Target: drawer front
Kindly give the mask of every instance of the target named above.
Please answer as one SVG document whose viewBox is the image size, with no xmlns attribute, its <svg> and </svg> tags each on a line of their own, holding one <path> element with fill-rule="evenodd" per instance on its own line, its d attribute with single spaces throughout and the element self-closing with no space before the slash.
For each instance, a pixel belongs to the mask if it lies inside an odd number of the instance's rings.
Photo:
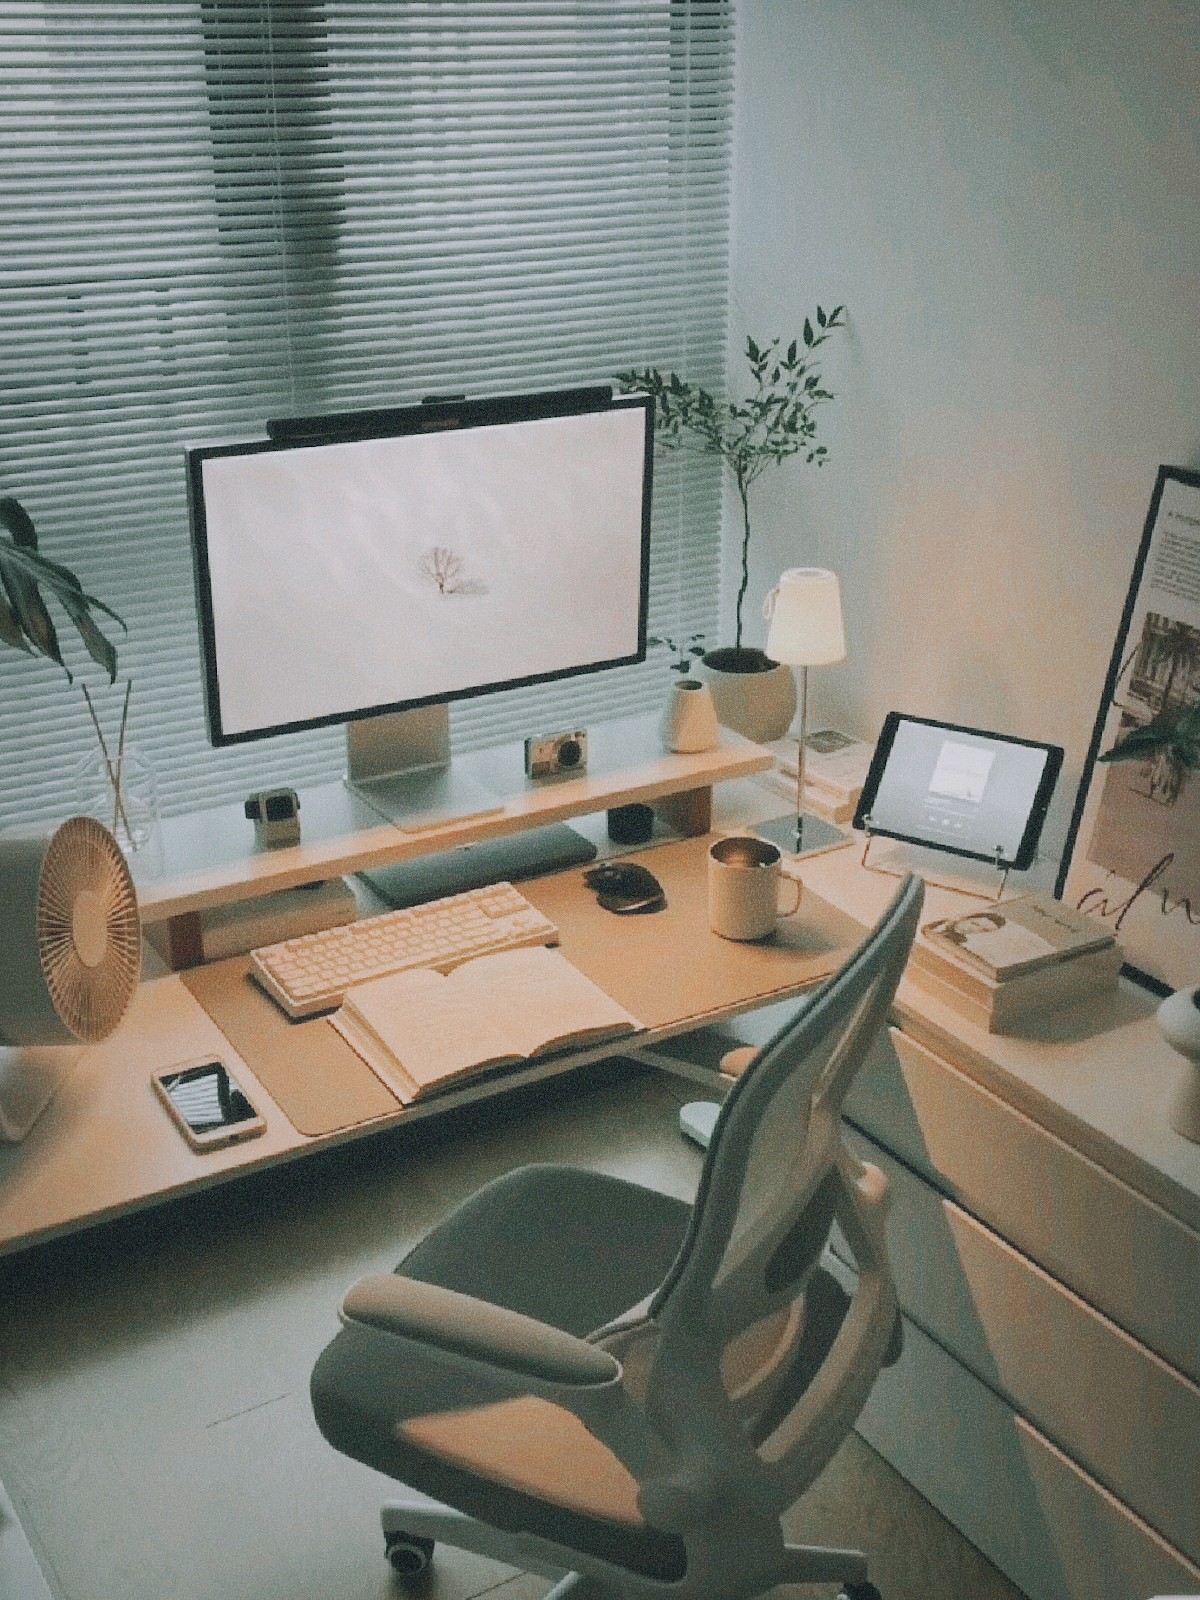
<svg viewBox="0 0 1200 1600">
<path fill-rule="evenodd" d="M 862 1436 L 1032 1600 L 1149 1600 L 1155 1596 L 1200 1594 L 1200 1570 L 1067 1457 L 919 1329 L 906 1323 L 904 1352 L 897 1364 L 881 1373 L 857 1427 Z"/>
<path fill-rule="evenodd" d="M 1200 1235 L 938 1056 L 894 1028 L 879 1039 L 852 1090 L 845 1109 L 851 1121 L 1099 1309 L 1192 1380 L 1200 1383 Z"/>
<path fill-rule="evenodd" d="M 866 1138 L 848 1130 L 848 1141 L 862 1158 L 879 1164 L 891 1180 L 890 1254 L 901 1303 L 906 1313 L 926 1332 L 1188 1556 L 1200 1562 L 1200 1388 Z"/>
</svg>

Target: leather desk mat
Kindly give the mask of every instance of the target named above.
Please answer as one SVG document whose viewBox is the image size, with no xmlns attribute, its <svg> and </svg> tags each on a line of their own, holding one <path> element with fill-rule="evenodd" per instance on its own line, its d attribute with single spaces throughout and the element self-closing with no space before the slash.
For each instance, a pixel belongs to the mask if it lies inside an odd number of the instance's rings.
<svg viewBox="0 0 1200 1600">
<path fill-rule="evenodd" d="M 400 1102 L 322 1016 L 301 1022 L 292 1020 L 249 976 L 249 958 L 240 956 L 180 972 L 180 978 L 300 1134 L 314 1138 L 398 1112 Z"/>
<path fill-rule="evenodd" d="M 652 1030 L 693 1019 L 701 1026 L 711 1011 L 753 1003 L 831 975 L 863 937 L 861 925 L 807 889 L 795 916 L 779 920 L 775 934 L 763 942 L 741 943 L 720 938 L 708 928 L 706 860 L 713 835 L 665 844 L 636 853 L 662 883 L 668 904 L 656 913 L 619 916 L 601 909 L 576 868 L 520 884 L 523 893 L 558 924 L 564 955 Z M 299 1132 L 314 1138 L 398 1112 L 400 1103 L 322 1017 L 295 1023 L 249 978 L 247 957 L 237 957 L 181 972 L 183 982 Z M 636 1048 L 637 1035 L 621 1042 Z"/>
<path fill-rule="evenodd" d="M 749 1004 L 830 977 L 864 938 L 863 926 L 808 889 L 795 915 L 779 919 L 774 934 L 760 942 L 733 942 L 712 933 L 707 920 L 707 852 L 717 833 L 647 848 L 625 858 L 643 863 L 662 884 L 668 904 L 657 913 L 620 915 L 602 910 L 577 869 L 520 884 L 522 892 L 560 927 L 562 951 L 601 988 L 650 1028 L 665 1028 L 693 1018 L 700 1027 L 713 1010 Z M 626 1042 L 636 1049 L 637 1035 Z"/>
</svg>

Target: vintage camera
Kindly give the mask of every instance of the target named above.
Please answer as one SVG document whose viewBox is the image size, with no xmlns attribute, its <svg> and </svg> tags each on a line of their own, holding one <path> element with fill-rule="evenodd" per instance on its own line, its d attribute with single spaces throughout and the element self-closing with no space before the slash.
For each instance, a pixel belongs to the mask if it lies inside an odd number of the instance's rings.
<svg viewBox="0 0 1200 1600">
<path fill-rule="evenodd" d="M 534 780 L 543 780 L 580 774 L 587 770 L 587 734 L 583 730 L 526 738 L 524 746 L 526 776 Z"/>
<path fill-rule="evenodd" d="M 246 818 L 254 822 L 257 842 L 271 848 L 300 843 L 301 833 L 299 817 L 300 804 L 297 792 L 289 787 L 259 791 L 247 798 L 243 807 Z"/>
</svg>

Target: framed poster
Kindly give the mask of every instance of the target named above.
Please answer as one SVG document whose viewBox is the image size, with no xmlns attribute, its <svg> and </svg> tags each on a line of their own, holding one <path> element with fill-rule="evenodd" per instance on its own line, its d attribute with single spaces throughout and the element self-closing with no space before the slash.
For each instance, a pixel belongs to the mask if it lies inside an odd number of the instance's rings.
<svg viewBox="0 0 1200 1600">
<path fill-rule="evenodd" d="M 1056 891 L 1068 905 L 1102 919 L 1116 933 L 1133 976 L 1158 992 L 1200 983 L 1200 473 L 1160 466 L 1071 822 Z"/>
</svg>

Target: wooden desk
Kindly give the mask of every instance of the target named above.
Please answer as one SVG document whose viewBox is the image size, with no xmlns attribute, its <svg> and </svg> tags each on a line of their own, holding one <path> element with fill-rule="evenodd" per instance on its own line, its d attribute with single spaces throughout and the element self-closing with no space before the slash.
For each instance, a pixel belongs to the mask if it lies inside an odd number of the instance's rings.
<svg viewBox="0 0 1200 1600">
<path fill-rule="evenodd" d="M 1129 985 L 1101 1008 L 1079 1007 L 1018 1038 L 988 1035 L 911 985 L 901 984 L 892 1025 L 868 1061 L 848 1101 L 848 1139 L 891 1178 L 891 1254 L 907 1327 L 903 1358 L 878 1381 L 859 1425 L 861 1433 L 1034 1600 L 1115 1600 L 1200 1590 L 1200 1151 L 1171 1130 L 1165 1106 L 1183 1066 L 1156 1033 L 1153 998 Z M 144 983 L 133 1012 L 114 1037 L 88 1053 L 24 1145 L 0 1150 L 0 1251 L 10 1251 L 225 1179 L 556 1073 L 585 1070 L 604 1051 L 586 1051 L 492 1078 L 406 1112 L 398 1106 L 317 1138 L 300 1135 L 177 976 Z M 559 922 L 567 955 L 649 1024 L 622 1049 L 678 1058 L 692 1072 L 739 1036 L 759 1038 L 780 1019 L 771 1010 L 808 987 L 883 909 L 896 883 L 859 867 L 857 848 L 805 862 L 804 915 L 773 947 L 732 946 L 712 938 L 701 906 L 703 839 L 654 850 L 651 863 L 668 888 L 672 912 L 619 928 L 580 888 L 577 870 L 525 888 Z M 208 1051 L 225 1053 L 268 1114 L 268 1134 L 239 1148 L 197 1156 L 174 1131 L 148 1086 L 151 1068 Z M 930 891 L 930 917 L 960 908 L 956 898 Z M 721 807 L 729 823 L 752 811 Z"/>
<path fill-rule="evenodd" d="M 255 1071 L 254 1051 L 233 1048 L 181 975 L 144 981 L 129 1015 L 111 1038 L 88 1050 L 23 1144 L 0 1148 L 0 1254 L 399 1123 L 414 1123 L 447 1109 L 650 1044 L 799 992 L 833 971 L 860 937 L 856 923 L 811 894 L 798 917 L 782 922 L 777 937 L 763 945 L 730 944 L 708 931 L 706 908 L 706 837 L 658 846 L 646 855 L 667 891 L 667 910 L 642 918 L 617 917 L 600 909 L 577 868 L 523 885 L 524 890 L 559 926 L 564 954 L 647 1025 L 615 1051 L 611 1044 L 541 1060 L 524 1069 L 495 1073 L 407 1110 L 353 1057 L 367 1084 L 346 1110 L 339 1110 L 339 1085 L 317 1084 L 321 1133 L 302 1133 Z M 267 1134 L 238 1145 L 201 1154 L 190 1149 L 171 1124 L 149 1085 L 152 1070 L 209 1053 L 225 1059 L 267 1119 Z M 271 1051 L 272 1081 L 286 1081 L 289 1069 L 319 1073 L 325 1058 L 335 1065 L 346 1048 L 323 1019 L 292 1025 L 263 998 L 278 1031 L 254 1049 Z M 204 970 L 205 982 L 224 969 L 233 983 L 250 984 L 237 960 Z"/>
</svg>

